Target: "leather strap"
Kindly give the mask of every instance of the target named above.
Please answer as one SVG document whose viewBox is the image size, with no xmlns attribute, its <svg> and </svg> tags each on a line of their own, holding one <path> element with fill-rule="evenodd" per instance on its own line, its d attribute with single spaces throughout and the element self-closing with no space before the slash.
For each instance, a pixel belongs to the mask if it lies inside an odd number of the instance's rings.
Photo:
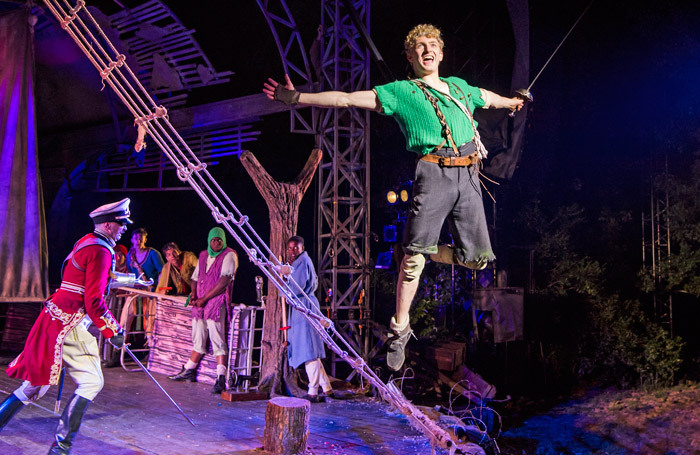
<svg viewBox="0 0 700 455">
<path fill-rule="evenodd" d="M 448 157 L 444 157 L 431 154 L 424 155 L 421 160 L 429 162 L 438 164 L 443 167 L 460 167 L 469 166 L 473 164 L 477 164 L 479 161 L 478 155 L 475 153 L 467 156 Z"/>
<path fill-rule="evenodd" d="M 415 79 L 411 81 L 418 86 L 423 92 L 426 99 L 430 102 L 434 109 L 442 127 L 445 138 L 442 143 L 434 148 L 442 148 L 447 143 L 450 148 L 454 151 L 455 155 L 459 156 L 460 152 L 453 139 L 451 130 L 446 121 L 446 119 L 439 107 L 437 98 L 427 90 L 427 84 L 423 81 L 419 79 Z"/>
</svg>

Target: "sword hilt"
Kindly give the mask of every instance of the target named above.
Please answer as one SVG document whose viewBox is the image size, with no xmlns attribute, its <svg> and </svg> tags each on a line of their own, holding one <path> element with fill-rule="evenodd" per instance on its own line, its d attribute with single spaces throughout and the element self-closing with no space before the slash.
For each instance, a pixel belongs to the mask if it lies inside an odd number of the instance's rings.
<svg viewBox="0 0 700 455">
<path fill-rule="evenodd" d="M 532 94 L 529 89 L 518 89 L 514 91 L 514 96 L 522 99 L 526 102 L 532 102 L 533 98 Z"/>
<path fill-rule="evenodd" d="M 517 89 L 514 93 L 514 97 L 522 99 L 525 103 L 528 103 L 533 101 L 533 97 L 529 89 Z M 509 113 L 509 117 L 514 117 L 516 111 L 514 110 Z"/>
</svg>

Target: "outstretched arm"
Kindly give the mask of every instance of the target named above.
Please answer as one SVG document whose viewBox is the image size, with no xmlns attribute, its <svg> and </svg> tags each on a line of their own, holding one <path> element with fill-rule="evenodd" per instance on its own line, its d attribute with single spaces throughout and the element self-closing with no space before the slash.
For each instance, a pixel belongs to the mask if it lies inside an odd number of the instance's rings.
<svg viewBox="0 0 700 455">
<path fill-rule="evenodd" d="M 288 75 L 285 73 L 285 85 L 283 86 L 273 79 L 268 78 L 268 82 L 264 83 L 263 91 L 269 99 L 283 102 L 288 105 L 295 104 L 308 105 L 322 107 L 354 107 L 371 110 L 379 111 L 381 108 L 381 104 L 376 94 L 373 90 L 349 92 L 329 91 L 314 93 L 303 93 L 296 91 Z"/>
<path fill-rule="evenodd" d="M 480 89 L 483 98 L 485 103 L 484 109 L 493 108 L 504 108 L 513 111 L 519 111 L 524 104 L 523 99 L 515 97 L 511 98 L 507 98 L 490 91 L 484 89 Z"/>
</svg>

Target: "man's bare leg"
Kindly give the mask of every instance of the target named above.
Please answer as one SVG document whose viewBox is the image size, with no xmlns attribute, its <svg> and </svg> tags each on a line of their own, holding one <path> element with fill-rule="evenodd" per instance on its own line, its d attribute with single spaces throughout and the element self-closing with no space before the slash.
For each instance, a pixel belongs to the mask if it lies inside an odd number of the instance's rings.
<svg viewBox="0 0 700 455">
<path fill-rule="evenodd" d="M 421 275 L 425 262 L 425 257 L 421 254 L 410 255 L 406 254 L 403 259 L 401 264 L 397 286 L 396 297 L 396 315 L 391 319 L 390 327 L 392 334 L 388 344 L 387 361 L 387 366 L 394 371 L 398 371 L 404 363 L 405 357 L 405 347 L 412 333 L 409 322 L 410 318 L 409 314 L 411 305 L 419 284 Z"/>
</svg>

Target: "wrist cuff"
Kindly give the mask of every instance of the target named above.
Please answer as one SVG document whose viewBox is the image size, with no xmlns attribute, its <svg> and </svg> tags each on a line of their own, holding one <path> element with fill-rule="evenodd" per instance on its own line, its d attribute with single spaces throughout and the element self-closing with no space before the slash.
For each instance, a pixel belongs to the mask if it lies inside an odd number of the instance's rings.
<svg viewBox="0 0 700 455">
<path fill-rule="evenodd" d="M 300 93 L 295 90 L 290 90 L 286 88 L 280 84 L 275 89 L 275 94 L 274 96 L 275 100 L 280 101 L 287 105 L 294 105 L 298 104 L 299 100 Z"/>
</svg>

